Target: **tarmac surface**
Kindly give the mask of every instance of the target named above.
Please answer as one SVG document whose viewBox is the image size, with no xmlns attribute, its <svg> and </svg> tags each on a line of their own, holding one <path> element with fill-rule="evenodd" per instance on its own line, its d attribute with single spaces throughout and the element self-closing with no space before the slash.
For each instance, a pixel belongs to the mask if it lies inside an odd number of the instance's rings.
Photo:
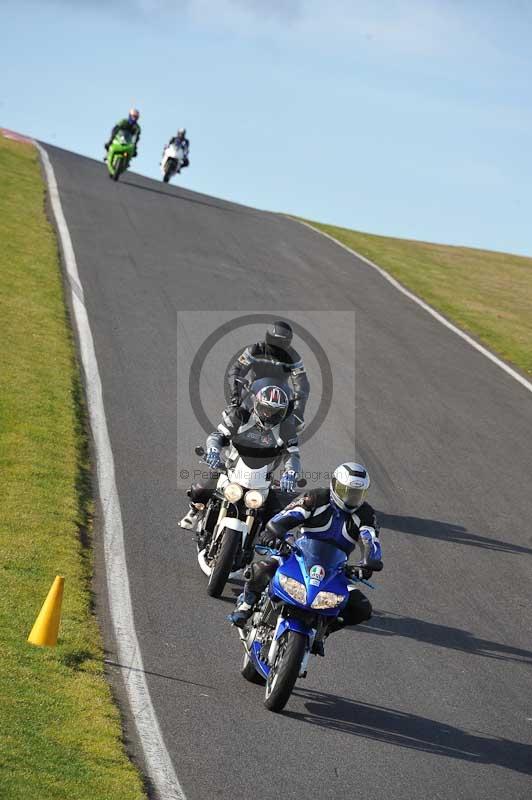
<svg viewBox="0 0 532 800">
<path fill-rule="evenodd" d="M 129 173 L 114 185 L 101 163 L 47 145 L 75 251 L 96 350 L 117 477 L 136 628 L 151 696 L 168 750 L 188 799 L 350 798 L 409 800 L 528 800 L 532 794 L 532 616 L 530 602 L 532 583 L 532 397 L 524 388 L 384 280 L 374 269 L 294 220 L 225 202 Z M 371 623 L 330 636 L 325 659 L 312 658 L 307 679 L 299 681 L 284 713 L 276 716 L 262 707 L 263 688 L 246 683 L 239 673 L 243 653 L 236 633 L 225 620 L 240 586 L 229 584 L 221 600 L 209 599 L 191 535 L 175 526 L 187 507 L 186 486 L 201 468 L 192 448 L 205 439 L 197 397 L 188 396 L 193 365 L 204 412 L 214 426 L 224 405 L 222 376 L 235 353 L 262 335 L 267 318 L 290 318 L 301 335 L 294 342 L 308 365 L 311 389 L 307 418 L 310 427 L 323 397 L 327 412 L 316 432 L 301 444 L 309 485 L 321 485 L 336 464 L 356 457 L 366 463 L 372 478 L 370 500 L 380 512 L 385 568 L 368 594 L 375 610 Z M 199 374 L 198 349 L 221 326 Z M 101 557 L 96 586 L 103 595 Z"/>
</svg>

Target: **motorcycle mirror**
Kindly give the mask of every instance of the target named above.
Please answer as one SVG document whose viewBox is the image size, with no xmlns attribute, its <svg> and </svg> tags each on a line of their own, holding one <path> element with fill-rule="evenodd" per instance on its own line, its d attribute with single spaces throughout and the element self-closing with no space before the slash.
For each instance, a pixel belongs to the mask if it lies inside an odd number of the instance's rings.
<svg viewBox="0 0 532 800">
<path fill-rule="evenodd" d="M 307 484 L 307 480 L 303 478 L 302 478 L 297 481 L 297 486 L 301 488 L 305 487 Z"/>
<path fill-rule="evenodd" d="M 196 446 L 195 449 L 196 456 L 197 455 L 201 457 L 205 454 L 205 451 L 203 447 L 201 446 Z"/>
</svg>

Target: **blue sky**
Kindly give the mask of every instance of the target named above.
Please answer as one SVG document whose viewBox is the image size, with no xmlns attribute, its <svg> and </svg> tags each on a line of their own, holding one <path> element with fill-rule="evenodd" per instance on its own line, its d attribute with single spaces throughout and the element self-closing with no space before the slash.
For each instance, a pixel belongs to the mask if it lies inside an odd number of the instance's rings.
<svg viewBox="0 0 532 800">
<path fill-rule="evenodd" d="M 140 108 L 143 132 L 136 170 L 159 178 L 158 163 L 164 140 L 183 124 L 191 138 L 191 166 L 181 182 L 189 188 L 263 208 L 284 211 L 369 232 L 532 254 L 532 2 L 521 0 L 253 0 L 1 0 L 0 11 L 0 124 L 99 159 L 110 127 L 133 104 Z"/>
</svg>

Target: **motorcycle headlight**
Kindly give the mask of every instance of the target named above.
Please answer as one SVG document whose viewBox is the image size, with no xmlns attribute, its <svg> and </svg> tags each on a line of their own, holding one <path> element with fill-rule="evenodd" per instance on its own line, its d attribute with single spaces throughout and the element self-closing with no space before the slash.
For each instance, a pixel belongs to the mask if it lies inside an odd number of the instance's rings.
<svg viewBox="0 0 532 800">
<path fill-rule="evenodd" d="M 328 609 L 337 607 L 344 600 L 344 596 L 335 593 L 324 591 L 320 591 L 310 606 L 314 609 Z"/>
<path fill-rule="evenodd" d="M 261 492 L 257 490 L 250 490 L 245 494 L 244 499 L 245 506 L 251 509 L 257 509 L 261 507 L 264 501 Z"/>
<path fill-rule="evenodd" d="M 279 576 L 279 581 L 281 586 L 285 592 L 298 602 L 302 604 L 306 604 L 307 595 L 305 585 L 302 583 L 281 573 Z"/>
<path fill-rule="evenodd" d="M 230 483 L 225 486 L 224 490 L 224 495 L 225 499 L 231 503 L 236 503 L 242 498 L 243 492 L 242 487 L 235 483 Z"/>
</svg>

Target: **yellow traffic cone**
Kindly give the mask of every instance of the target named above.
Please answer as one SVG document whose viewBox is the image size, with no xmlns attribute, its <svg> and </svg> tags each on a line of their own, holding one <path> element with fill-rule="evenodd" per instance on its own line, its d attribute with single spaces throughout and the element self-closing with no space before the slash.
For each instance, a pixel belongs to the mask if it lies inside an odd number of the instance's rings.
<svg viewBox="0 0 532 800">
<path fill-rule="evenodd" d="M 34 645 L 41 646 L 56 646 L 60 622 L 64 583 L 64 577 L 60 576 L 56 576 L 34 625 L 28 638 L 28 642 Z"/>
</svg>

